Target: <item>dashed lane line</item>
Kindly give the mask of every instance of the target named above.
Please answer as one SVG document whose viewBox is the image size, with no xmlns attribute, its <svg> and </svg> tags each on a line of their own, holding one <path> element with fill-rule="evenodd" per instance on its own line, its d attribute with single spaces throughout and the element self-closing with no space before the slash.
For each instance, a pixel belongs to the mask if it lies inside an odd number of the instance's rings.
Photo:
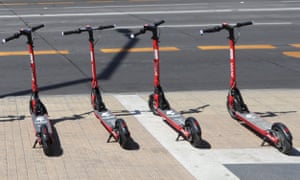
<svg viewBox="0 0 300 180">
<path fill-rule="evenodd" d="M 237 45 L 236 44 L 235 49 L 276 49 L 277 47 L 272 45 L 266 44 L 255 44 L 251 45 Z M 222 50 L 229 49 L 229 46 L 227 45 L 222 46 L 218 45 L 213 45 L 209 46 L 198 46 L 197 48 L 201 50 Z"/>
<path fill-rule="evenodd" d="M 108 48 L 100 49 L 101 52 L 106 53 L 112 53 L 129 52 L 152 52 L 153 50 L 153 48 L 151 47 L 146 47 L 142 48 L 131 48 L 127 49 L 121 48 Z M 180 49 L 176 47 L 160 47 L 159 50 L 162 51 L 179 51 Z"/>
<path fill-rule="evenodd" d="M 300 51 L 286 51 L 282 53 L 287 56 L 296 58 L 300 58 Z"/>
<path fill-rule="evenodd" d="M 300 48 L 300 44 L 290 44 L 290 46 L 298 48 Z"/>
<path fill-rule="evenodd" d="M 69 51 L 67 50 L 37 50 L 33 52 L 35 53 L 33 54 L 38 55 L 45 55 L 62 54 L 69 54 Z M 29 52 L 27 51 L 8 51 L 6 52 L 0 52 L 0 56 L 14 56 L 29 55 Z"/>
</svg>

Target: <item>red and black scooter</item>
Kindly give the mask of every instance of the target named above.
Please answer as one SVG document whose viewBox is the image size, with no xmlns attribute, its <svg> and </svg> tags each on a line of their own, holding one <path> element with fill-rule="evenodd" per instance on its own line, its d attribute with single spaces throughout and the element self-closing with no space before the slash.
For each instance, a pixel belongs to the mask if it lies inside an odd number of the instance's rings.
<svg viewBox="0 0 300 180">
<path fill-rule="evenodd" d="M 218 32 L 222 30 L 227 30 L 229 34 L 230 65 L 231 78 L 230 81 L 230 89 L 227 98 L 227 109 L 230 115 L 234 119 L 239 120 L 245 123 L 245 124 L 263 137 L 263 141 L 262 146 L 266 141 L 274 146 L 281 152 L 287 154 L 291 153 L 292 147 L 292 135 L 288 128 L 283 124 L 278 122 L 273 124 L 263 119 L 255 113 L 249 111 L 247 105 L 245 104 L 241 94 L 237 87 L 236 76 L 236 70 L 235 47 L 235 37 L 234 32 L 235 28 L 238 28 L 254 24 L 250 21 L 251 22 L 243 22 L 232 25 L 225 23 L 219 26 L 214 27 L 201 30 L 199 34 Z"/>
<path fill-rule="evenodd" d="M 110 141 L 112 137 L 124 148 L 127 148 L 126 144 L 127 145 L 130 139 L 130 133 L 127 126 L 125 121 L 124 120 L 119 118 L 117 119 L 115 115 L 109 110 L 106 107 L 103 101 L 99 88 L 96 72 L 96 65 L 94 49 L 94 42 L 93 31 L 114 28 L 114 25 L 94 27 L 87 25 L 87 26 L 80 28 L 79 28 L 75 30 L 62 32 L 62 35 L 79 34 L 83 32 L 88 32 L 89 37 L 90 53 L 91 62 L 92 70 L 92 79 L 91 86 L 92 84 L 91 99 L 91 103 L 94 110 L 94 112 L 95 116 L 99 119 L 101 123 L 110 134 L 108 139 L 107 142 L 111 142 Z"/>
<path fill-rule="evenodd" d="M 198 122 L 195 118 L 191 117 L 185 118 L 178 112 L 171 108 L 165 96 L 162 88 L 160 84 L 160 70 L 159 47 L 159 37 L 158 26 L 164 23 L 166 21 L 162 20 L 153 24 L 153 25 L 149 24 L 145 24 L 143 28 L 138 32 L 129 36 L 133 38 L 148 31 L 152 32 L 153 47 L 154 53 L 154 93 L 149 96 L 149 102 L 148 100 L 149 107 L 153 114 L 161 116 L 168 124 L 178 132 L 178 136 L 176 140 L 177 140 L 181 137 L 190 142 L 193 146 L 198 147 L 202 144 L 201 129 Z"/>
<path fill-rule="evenodd" d="M 21 36 L 26 36 L 30 58 L 31 67 L 32 75 L 32 94 L 30 100 L 29 107 L 35 132 L 37 138 L 34 143 L 33 148 L 35 148 L 37 144 L 37 143 L 42 146 L 43 150 L 46 155 L 50 155 L 51 151 L 51 147 L 50 147 L 54 142 L 52 125 L 49 120 L 48 118 L 48 114 L 47 110 L 45 106 L 40 99 L 38 93 L 38 89 L 36 71 L 35 59 L 33 47 L 33 43 L 32 32 L 33 32 L 45 26 L 42 24 L 28 29 L 22 29 L 17 32 L 12 36 L 9 37 L 2 40 L 2 44 L 12 40 L 17 39 Z"/>
</svg>

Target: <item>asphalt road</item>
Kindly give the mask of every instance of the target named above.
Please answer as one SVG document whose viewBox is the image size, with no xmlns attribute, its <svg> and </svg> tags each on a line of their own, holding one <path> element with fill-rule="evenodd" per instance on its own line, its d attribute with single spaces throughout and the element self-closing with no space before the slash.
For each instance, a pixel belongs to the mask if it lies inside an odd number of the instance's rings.
<svg viewBox="0 0 300 180">
<path fill-rule="evenodd" d="M 160 28 L 160 47 L 176 47 L 179 51 L 167 51 L 161 52 L 161 84 L 167 91 L 194 90 L 206 90 L 227 89 L 229 82 L 229 50 L 199 50 L 197 46 L 218 45 L 228 45 L 226 32 L 217 33 L 200 36 L 199 30 L 206 27 L 210 27 L 224 22 L 233 23 L 253 20 L 255 25 L 241 28 L 237 34 L 238 38 L 237 45 L 272 45 L 273 49 L 249 49 L 237 50 L 237 70 L 238 82 L 241 89 L 280 88 L 300 88 L 300 59 L 283 54 L 293 52 L 299 56 L 300 49 L 290 44 L 300 44 L 300 2 L 296 1 L 227 1 L 201 1 L 201 3 L 194 1 L 153 1 L 132 2 L 128 1 L 113 1 L 109 2 L 95 1 L 65 1 L 38 2 L 34 1 L 3 1 L 0 5 L 0 21 L 2 25 L 0 32 L 0 37 L 4 38 L 23 28 L 43 23 L 45 27 L 34 34 L 35 50 L 67 50 L 68 54 L 59 54 L 37 55 L 36 60 L 38 71 L 38 83 L 43 94 L 72 94 L 89 92 L 91 72 L 89 58 L 88 35 L 84 34 L 61 37 L 61 31 L 72 30 L 88 24 L 94 26 L 116 24 L 116 29 L 99 32 L 95 32 L 96 44 L 97 73 L 101 88 L 105 92 L 131 92 L 152 91 L 153 73 L 153 52 L 137 52 L 102 53 L 99 49 L 130 48 L 151 47 L 151 35 L 148 33 L 133 40 L 128 39 L 128 33 L 135 32 L 146 23 L 151 23 L 163 19 L 167 22 Z M 12 95 L 27 95 L 30 91 L 30 73 L 28 56 L 22 56 L 10 55 L 9 52 L 22 51 L 27 51 L 25 38 L 21 38 L 1 45 L 0 51 L 8 54 L 0 57 L 1 68 L 0 81 L 1 97 Z"/>
<path fill-rule="evenodd" d="M 164 19 L 166 23 L 161 26 L 161 47 L 177 47 L 177 51 L 161 51 L 161 74 L 162 86 L 168 91 L 203 90 L 212 90 L 227 89 L 229 85 L 229 50 L 200 50 L 197 46 L 222 45 L 228 45 L 227 33 L 223 32 L 200 36 L 199 30 L 206 27 L 210 27 L 224 22 L 233 23 L 253 20 L 255 25 L 242 28 L 237 33 L 238 38 L 237 45 L 266 45 L 273 48 L 245 49 L 237 50 L 237 66 L 238 84 L 241 89 L 292 88 L 300 88 L 300 1 L 275 1 L 271 0 L 239 1 L 233 0 L 224 2 L 220 0 L 208 1 L 181 1 L 177 0 L 139 1 L 116 0 L 112 1 L 73 1 L 69 0 L 61 1 L 29 1 L 9 0 L 0 2 L 0 20 L 1 24 L 0 37 L 5 38 L 22 28 L 43 23 L 45 27 L 34 34 L 35 51 L 66 50 L 66 54 L 36 55 L 38 82 L 42 94 L 70 94 L 89 93 L 91 72 L 89 56 L 88 38 L 87 34 L 62 37 L 61 32 L 67 30 L 72 30 L 88 24 L 93 26 L 114 24 L 118 25 L 115 29 L 99 32 L 95 32 L 96 42 L 97 73 L 102 91 L 109 93 L 152 91 L 153 73 L 153 52 L 134 52 L 102 53 L 104 49 L 114 50 L 118 48 L 127 49 L 134 48 L 151 47 L 151 35 L 147 34 L 132 40 L 128 39 L 128 34 L 137 31 L 144 24 Z M 26 41 L 23 37 L 0 46 L 0 90 L 0 97 L 30 94 L 30 74 L 29 57 L 25 55 L 16 55 L 16 53 L 27 49 Z M 273 173 L 290 165 L 273 165 L 269 166 L 230 164 L 225 166 L 239 177 L 253 178 L 251 172 L 258 172 L 261 168 L 265 169 L 264 173 L 256 173 L 260 177 L 270 177 L 267 172 Z M 296 177 L 300 165 L 296 164 L 293 168 L 292 176 Z M 285 177 L 272 177 L 272 179 L 281 179 Z"/>
</svg>

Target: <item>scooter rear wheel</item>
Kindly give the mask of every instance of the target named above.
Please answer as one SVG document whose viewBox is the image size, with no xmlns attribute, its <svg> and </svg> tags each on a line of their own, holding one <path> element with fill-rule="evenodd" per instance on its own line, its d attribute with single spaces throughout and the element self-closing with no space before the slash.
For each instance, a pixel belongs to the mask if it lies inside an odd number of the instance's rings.
<svg viewBox="0 0 300 180">
<path fill-rule="evenodd" d="M 119 138 L 118 141 L 119 143 L 122 148 L 126 148 L 126 146 L 128 143 L 130 139 L 130 135 L 126 122 L 122 119 L 117 119 L 116 122 L 116 129 L 119 134 Z"/>
<path fill-rule="evenodd" d="M 292 136 L 290 132 L 286 126 L 284 124 L 280 123 L 275 123 L 272 125 L 272 129 L 273 131 L 275 136 L 279 138 L 279 142 L 276 144 L 273 145 L 281 152 L 285 154 L 290 154 L 290 153 L 292 149 Z"/>
<path fill-rule="evenodd" d="M 202 141 L 201 134 L 201 129 L 196 119 L 192 117 L 190 117 L 185 120 L 185 126 L 186 130 L 190 133 L 190 138 L 189 136 L 188 141 L 190 141 L 191 144 L 195 147 L 200 147 Z"/>
<path fill-rule="evenodd" d="M 50 151 L 51 141 L 50 135 L 48 131 L 48 129 L 46 125 L 42 125 L 40 131 L 40 135 L 42 147 L 44 152 L 47 156 L 50 155 Z"/>
</svg>

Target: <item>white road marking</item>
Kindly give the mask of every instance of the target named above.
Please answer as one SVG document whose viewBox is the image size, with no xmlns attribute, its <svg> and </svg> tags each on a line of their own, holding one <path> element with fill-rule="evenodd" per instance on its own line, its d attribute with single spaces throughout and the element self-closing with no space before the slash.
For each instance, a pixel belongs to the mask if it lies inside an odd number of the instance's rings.
<svg viewBox="0 0 300 180">
<path fill-rule="evenodd" d="M 162 118 L 154 116 L 151 112 L 145 112 L 149 110 L 148 109 L 147 103 L 140 97 L 136 95 L 114 95 L 121 103 L 124 106 L 130 111 L 138 110 L 144 113 L 135 116 L 136 118 L 150 133 L 153 136 L 188 170 L 192 175 L 198 179 L 239 179 L 227 169 L 215 158 L 213 154 L 208 155 L 208 150 L 201 150 L 193 148 L 188 142 L 184 141 L 175 141 L 177 134 L 169 127 L 162 120 Z"/>
<path fill-rule="evenodd" d="M 272 147 L 241 149 L 199 149 L 193 148 L 187 141 L 174 141 L 177 136 L 176 132 L 163 122 L 161 117 L 155 116 L 150 112 L 146 101 L 137 95 L 113 95 L 127 110 L 132 111 L 138 110 L 143 113 L 134 116 L 149 132 L 150 134 L 160 142 L 162 146 L 168 150 L 192 175 L 198 179 L 239 179 L 233 173 L 223 166 L 223 164 L 231 164 L 276 163 L 300 163 L 300 159 L 296 156 L 288 156 L 281 153 L 279 151 Z M 201 120 L 199 120 L 200 124 L 201 127 Z"/>
</svg>

